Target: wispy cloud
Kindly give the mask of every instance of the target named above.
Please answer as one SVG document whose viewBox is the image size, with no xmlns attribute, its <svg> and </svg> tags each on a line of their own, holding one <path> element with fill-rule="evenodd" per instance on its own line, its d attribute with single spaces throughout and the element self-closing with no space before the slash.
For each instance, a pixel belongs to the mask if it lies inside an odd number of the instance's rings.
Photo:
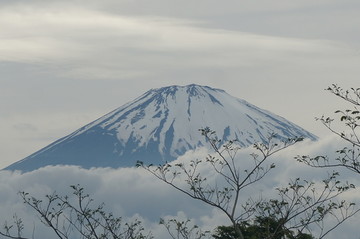
<svg viewBox="0 0 360 239">
<path fill-rule="evenodd" d="M 5 61 L 23 62 L 47 64 L 69 64 L 74 65 L 67 74 L 73 73 L 75 77 L 94 78 L 112 78 L 119 75 L 141 76 L 141 72 L 160 71 L 167 69 L 214 67 L 224 68 L 247 67 L 258 65 L 271 65 L 276 62 L 285 64 L 288 59 L 301 64 L 309 60 L 315 63 L 327 58 L 334 58 L 343 55 L 344 47 L 334 42 L 270 36 L 235 31 L 211 29 L 198 27 L 194 24 L 177 19 L 143 16 L 138 17 L 117 15 L 104 12 L 82 9 L 73 9 L 3 8 L 0 17 L 2 38 L 0 40 L 0 60 Z"/>
</svg>

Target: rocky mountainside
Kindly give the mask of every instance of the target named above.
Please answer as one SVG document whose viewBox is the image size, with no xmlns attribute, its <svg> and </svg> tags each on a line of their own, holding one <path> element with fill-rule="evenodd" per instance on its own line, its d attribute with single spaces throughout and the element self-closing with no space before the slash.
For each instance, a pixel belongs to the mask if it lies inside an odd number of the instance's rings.
<svg viewBox="0 0 360 239">
<path fill-rule="evenodd" d="M 166 161 L 172 161 L 189 150 L 208 145 L 199 131 L 200 128 L 209 127 L 216 132 L 218 137 L 224 141 L 235 139 L 243 146 L 247 146 L 257 142 L 266 140 L 270 133 L 275 133 L 279 137 L 284 139 L 299 136 L 315 140 L 316 136 L 283 118 L 253 105 L 244 100 L 233 97 L 222 90 L 198 85 L 190 85 L 186 86 L 172 86 L 150 90 L 141 96 L 85 126 L 67 136 L 62 138 L 33 154 L 5 168 L 9 170 L 15 170 L 30 171 L 48 165 L 78 165 L 85 168 L 98 167 L 124 167 L 135 166 L 137 159 L 147 163 L 160 164 Z"/>
</svg>

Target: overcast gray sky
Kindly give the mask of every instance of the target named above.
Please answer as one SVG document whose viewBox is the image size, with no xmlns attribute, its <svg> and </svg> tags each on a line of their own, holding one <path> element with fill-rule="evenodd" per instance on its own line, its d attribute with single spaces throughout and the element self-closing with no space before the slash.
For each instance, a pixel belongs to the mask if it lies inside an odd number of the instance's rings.
<svg viewBox="0 0 360 239">
<path fill-rule="evenodd" d="M 358 87 L 360 71 L 360 20 L 359 16 L 360 2 L 355 0 L 304 0 L 300 1 L 276 0 L 223 1 L 211 0 L 188 1 L 184 0 L 124 0 L 80 1 L 0 0 L 0 166 L 4 167 L 13 162 L 19 160 L 133 99 L 151 88 L 194 83 L 223 89 L 232 95 L 241 98 L 284 117 L 320 136 L 327 133 L 313 117 L 329 114 L 341 106 L 340 101 L 323 90 L 333 82 L 346 87 Z"/>
</svg>

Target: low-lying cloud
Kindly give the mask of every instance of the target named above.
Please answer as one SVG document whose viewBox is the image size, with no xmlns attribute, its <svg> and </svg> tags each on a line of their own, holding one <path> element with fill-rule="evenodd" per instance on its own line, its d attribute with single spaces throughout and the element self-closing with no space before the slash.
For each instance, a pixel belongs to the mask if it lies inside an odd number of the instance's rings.
<svg viewBox="0 0 360 239">
<path fill-rule="evenodd" d="M 94 168 L 88 170 L 73 166 L 50 166 L 26 173 L 5 171 L 0 171 L 0 211 L 3 220 L 11 221 L 11 216 L 15 213 L 20 217 L 24 218 L 27 233 L 31 233 L 35 222 L 36 227 L 35 232 L 36 237 L 50 236 L 50 232 L 39 225 L 33 211 L 25 206 L 17 193 L 22 190 L 40 198 L 55 191 L 61 195 L 70 195 L 72 191 L 69 186 L 79 184 L 95 199 L 95 204 L 105 203 L 106 209 L 118 216 L 129 218 L 139 217 L 143 221 L 145 226 L 160 238 L 167 238 L 165 230 L 158 224 L 159 218 L 167 218 L 176 217 L 193 219 L 195 223 L 207 229 L 212 229 L 218 225 L 228 225 L 229 221 L 217 210 L 191 199 L 155 178 L 153 175 L 140 168 L 122 168 L 118 169 L 104 168 Z M 276 168 L 258 185 L 247 192 L 243 199 L 244 200 L 248 197 L 256 197 L 261 194 L 265 195 L 273 192 L 275 187 L 286 186 L 289 179 L 299 177 L 309 180 L 321 180 L 326 174 L 324 170 L 311 168 L 296 161 L 293 156 L 300 155 L 328 155 L 333 158 L 335 149 L 340 148 L 343 142 L 333 137 L 315 142 L 305 141 L 274 155 L 270 161 L 276 163 Z M 354 235 L 357 229 L 356 222 L 357 217 L 348 221 L 328 238 L 339 238 L 339 234 L 344 238 L 344 232 L 349 238 Z M 185 162 L 197 158 L 201 159 L 206 157 L 208 153 L 204 148 L 195 152 L 189 152 L 177 161 Z M 245 149 L 238 154 L 244 168 L 252 163 L 249 154 L 253 149 Z M 358 185 L 359 179 L 357 175 L 344 171 L 340 178 L 345 181 L 349 180 Z M 355 191 L 345 195 L 348 199 L 360 201 Z M 203 169 L 205 174 L 210 171 Z"/>
</svg>

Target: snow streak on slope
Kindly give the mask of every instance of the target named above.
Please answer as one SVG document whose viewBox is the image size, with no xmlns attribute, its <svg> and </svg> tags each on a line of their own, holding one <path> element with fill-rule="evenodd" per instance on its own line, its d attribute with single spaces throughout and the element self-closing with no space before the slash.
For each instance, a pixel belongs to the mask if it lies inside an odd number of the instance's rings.
<svg viewBox="0 0 360 239">
<path fill-rule="evenodd" d="M 224 91 L 204 86 L 189 85 L 187 86 L 173 86 L 150 90 L 143 95 L 95 121 L 26 158 L 8 167 L 7 169 L 18 169 L 26 171 L 32 170 L 46 165 L 67 164 L 79 165 L 86 168 L 95 167 L 113 167 L 134 166 L 138 159 L 146 163 L 158 164 L 173 160 L 187 151 L 207 144 L 199 132 L 200 128 L 209 127 L 217 132 L 217 136 L 224 141 L 235 139 L 244 147 L 260 141 L 264 141 L 272 132 L 284 139 L 300 136 L 316 140 L 315 136 L 283 118 L 261 109 L 243 100 L 231 96 Z"/>
</svg>

